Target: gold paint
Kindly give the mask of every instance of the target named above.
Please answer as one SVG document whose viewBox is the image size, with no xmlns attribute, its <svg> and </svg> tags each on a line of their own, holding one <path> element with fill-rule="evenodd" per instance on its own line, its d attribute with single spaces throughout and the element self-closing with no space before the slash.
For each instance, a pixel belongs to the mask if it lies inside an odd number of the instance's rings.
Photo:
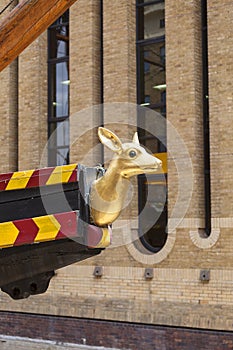
<svg viewBox="0 0 233 350">
<path fill-rule="evenodd" d="M 133 138 L 133 142 L 129 143 L 121 143 L 120 139 L 112 132 L 110 130 L 100 127 L 98 133 L 100 140 L 105 146 L 114 151 L 115 155 L 110 164 L 104 176 L 97 180 L 92 185 L 90 195 L 90 207 L 92 219 L 96 225 L 101 226 L 108 225 L 115 221 L 120 214 L 123 207 L 125 197 L 127 193 L 130 183 L 130 177 L 145 173 L 148 174 L 153 174 L 161 171 L 162 161 L 147 152 L 139 143 L 137 134 L 136 132 Z"/>
<path fill-rule="evenodd" d="M 13 245 L 18 235 L 19 231 L 16 227 L 13 222 L 3 222 L 5 223 L 0 223 L 0 248 L 9 247 Z"/>
<path fill-rule="evenodd" d="M 111 243 L 111 235 L 108 228 L 102 228 L 102 237 L 100 241 L 95 247 L 96 248 L 104 248 L 108 247 Z"/>
<path fill-rule="evenodd" d="M 160 171 L 157 173 L 162 174 L 166 174 L 168 170 L 167 169 L 167 152 L 163 152 L 159 153 L 156 153 L 153 155 L 162 161 L 162 167 Z"/>
</svg>

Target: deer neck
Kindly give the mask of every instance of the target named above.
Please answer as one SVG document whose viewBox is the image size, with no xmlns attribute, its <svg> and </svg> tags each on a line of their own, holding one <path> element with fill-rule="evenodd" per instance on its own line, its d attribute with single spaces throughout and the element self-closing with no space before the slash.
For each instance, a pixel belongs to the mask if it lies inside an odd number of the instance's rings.
<svg viewBox="0 0 233 350">
<path fill-rule="evenodd" d="M 101 226 L 106 225 L 111 223 L 119 216 L 121 211 L 123 207 L 125 197 L 127 193 L 130 181 L 122 176 L 120 172 L 119 165 L 117 160 L 113 160 L 110 165 L 104 176 L 94 182 L 91 189 L 90 202 L 91 213 L 93 220 L 97 225 Z"/>
<path fill-rule="evenodd" d="M 122 176 L 119 167 L 118 162 L 114 160 L 115 161 L 112 161 L 109 167 L 104 176 L 97 180 L 95 185 L 96 189 L 100 195 L 104 200 L 109 200 L 110 197 L 113 200 L 117 200 L 122 198 L 124 193 L 125 193 L 125 190 L 129 187 L 130 181 Z"/>
</svg>

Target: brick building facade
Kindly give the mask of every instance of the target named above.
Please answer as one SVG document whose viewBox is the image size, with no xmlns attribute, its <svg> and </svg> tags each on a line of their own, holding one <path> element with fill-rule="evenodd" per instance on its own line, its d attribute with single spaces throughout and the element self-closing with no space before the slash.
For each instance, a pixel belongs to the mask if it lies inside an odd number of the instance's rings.
<svg viewBox="0 0 233 350">
<path fill-rule="evenodd" d="M 6 334 L 70 342 L 61 334 L 69 329 L 76 335 L 70 340 L 71 344 L 86 339 L 86 344 L 127 348 L 127 332 L 142 334 L 141 338 L 128 339 L 128 348 L 133 349 L 231 349 L 233 342 L 233 316 L 231 308 L 233 301 L 233 240 L 232 236 L 233 216 L 233 179 L 231 170 L 232 154 L 231 149 L 232 132 L 231 117 L 233 109 L 232 92 L 232 52 L 233 42 L 232 29 L 233 3 L 227 0 L 217 0 L 207 1 L 207 42 L 203 33 L 206 29 L 203 20 L 205 1 L 197 0 L 165 0 L 166 76 L 166 121 L 173 127 L 167 129 L 168 171 L 167 195 L 168 215 L 168 233 L 165 244 L 156 252 L 150 251 L 140 243 L 127 239 L 137 232 L 136 220 L 128 220 L 126 226 L 123 215 L 113 226 L 113 245 L 98 256 L 57 271 L 46 293 L 19 301 L 12 301 L 5 293 L 0 294 L 1 318 L 0 334 Z M 136 35 L 138 23 L 135 0 L 104 1 L 90 0 L 78 0 L 70 9 L 69 39 L 70 43 L 69 63 L 70 137 L 73 141 L 70 151 L 70 162 L 83 162 L 84 158 L 87 165 L 95 165 L 103 160 L 102 152 L 97 146 L 96 125 L 112 125 L 113 130 L 122 137 L 132 137 L 132 128 L 122 128 L 122 123 L 135 125 L 136 117 L 132 112 L 138 101 L 138 66 Z M 1 72 L 0 113 L 2 118 L 0 160 L 1 172 L 38 168 L 46 146 L 48 131 L 48 114 L 47 33 L 44 33 L 20 55 L 19 59 Z M 44 335 L 27 331 L 29 324 L 49 323 Z M 205 182 L 209 160 L 211 194 L 207 199 Z M 204 70 L 208 57 L 208 95 L 204 93 Z M 88 326 L 98 330 L 106 341 L 96 335 L 96 343 L 87 331 Z M 93 274 L 95 266 L 103 266 L 103 276 L 97 279 Z M 181 213 L 187 204 L 187 209 L 182 217 L 173 216 L 175 206 Z M 14 334 L 11 330 L 13 314 L 18 323 Z M 182 142 L 174 143 L 174 129 Z M 207 118 L 203 119 L 205 103 L 208 103 Z M 208 231 L 207 226 L 208 205 L 211 210 Z M 138 1 L 137 12 L 143 5 L 146 1 Z M 208 131 L 209 149 L 206 140 L 203 136 Z M 75 133 L 77 129 L 82 138 L 78 141 Z M 41 315 L 48 315 L 47 321 L 41 321 Z M 135 213 L 135 202 L 129 212 Z M 151 1 L 151 6 L 162 1 Z M 60 326 L 64 316 L 65 327 Z M 94 107 L 103 103 L 105 108 Z M 1 7 L 8 2 L 1 0 Z M 185 152 L 189 155 L 190 167 Z"/>
</svg>

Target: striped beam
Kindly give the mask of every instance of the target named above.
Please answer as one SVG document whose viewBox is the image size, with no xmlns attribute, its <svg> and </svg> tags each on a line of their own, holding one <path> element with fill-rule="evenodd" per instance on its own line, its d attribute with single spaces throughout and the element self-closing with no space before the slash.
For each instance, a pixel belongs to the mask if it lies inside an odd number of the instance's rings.
<svg viewBox="0 0 233 350">
<path fill-rule="evenodd" d="M 78 230 L 77 211 L 72 211 L 70 212 L 61 213 L 37 217 L 26 219 L 0 223 L 0 248 L 4 248 L 48 241 L 58 240 L 68 238 L 76 240 L 81 239 Z M 110 245 L 111 237 L 111 228 L 100 228 L 93 225 L 87 225 L 86 223 L 85 244 L 90 248 L 105 248 Z"/>
<path fill-rule="evenodd" d="M 35 170 L 31 170 L 15 172 L 3 174 L 0 174 L 0 191 L 4 191 L 37 187 L 62 183 L 67 183 L 74 182 L 78 181 L 78 168 L 77 164 L 68 164 L 70 165 L 59 166 L 39 169 Z"/>
</svg>

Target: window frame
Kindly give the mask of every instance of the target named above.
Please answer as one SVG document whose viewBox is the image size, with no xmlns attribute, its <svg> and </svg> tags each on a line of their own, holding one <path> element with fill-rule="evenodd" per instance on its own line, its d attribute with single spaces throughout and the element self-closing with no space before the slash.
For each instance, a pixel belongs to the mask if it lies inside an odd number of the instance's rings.
<svg viewBox="0 0 233 350">
<path fill-rule="evenodd" d="M 69 44 L 68 47 L 68 54 L 61 57 L 51 57 L 51 48 L 50 44 L 51 40 L 51 31 L 62 26 L 68 27 L 68 35 L 69 33 L 69 9 L 64 14 L 68 20 L 60 23 L 58 22 L 63 16 L 59 17 L 48 29 L 47 33 L 48 41 L 48 47 L 47 51 L 48 57 L 47 61 L 48 89 L 48 106 L 47 110 L 48 114 L 48 141 L 50 138 L 51 134 L 50 132 L 52 124 L 56 124 L 56 129 L 61 122 L 69 121 L 70 105 L 70 88 L 68 84 L 67 98 L 68 102 L 68 111 L 67 115 L 54 116 L 53 111 L 53 92 L 52 94 L 53 85 L 56 81 L 56 77 L 53 76 L 53 71 L 54 67 L 60 63 L 68 63 L 68 70 L 67 68 L 68 75 L 68 81 L 70 76 L 69 69 Z M 50 147 L 48 142 L 48 165 L 53 166 L 57 165 L 57 155 L 61 149 L 61 151 L 67 148 L 67 156 L 63 165 L 68 164 L 69 162 L 69 143 L 64 146 Z M 69 41 L 69 35 L 68 38 Z"/>
<path fill-rule="evenodd" d="M 137 103 L 141 105 L 145 105 L 144 104 L 141 98 L 142 96 L 142 83 L 143 85 L 143 93 L 145 97 L 145 84 L 144 77 L 145 73 L 144 66 L 141 61 L 142 49 L 143 47 L 151 45 L 160 43 L 164 43 L 165 51 L 165 61 L 166 59 L 166 47 L 165 34 L 157 37 L 145 39 L 141 39 L 142 36 L 144 36 L 144 17 L 142 22 L 139 28 L 140 21 L 139 16 L 141 16 L 140 11 L 141 9 L 151 5 L 162 3 L 165 4 L 165 0 L 156 0 L 152 1 L 142 2 L 144 0 L 137 0 L 136 3 L 136 55 L 137 87 Z M 158 253 L 164 246 L 168 237 L 166 227 L 163 236 L 161 236 L 161 240 L 165 242 L 159 248 L 151 245 L 150 244 L 145 237 L 147 233 L 141 234 L 142 230 L 141 229 L 140 214 L 139 216 L 139 238 L 144 247 L 151 253 Z M 138 212 L 140 213 L 143 208 L 143 199 L 145 195 L 144 191 L 148 191 L 148 186 L 146 189 L 145 179 L 146 179 L 145 175 L 139 175 L 138 178 Z M 148 108 L 153 110 L 159 108 L 165 110 L 165 114 L 161 112 L 161 114 L 166 115 L 166 97 L 165 100 L 165 104 L 162 104 L 162 94 L 161 95 L 161 102 L 153 104 L 147 105 L 147 109 Z M 166 218 L 166 224 L 168 216 L 167 207 L 167 198 L 164 209 L 157 221 L 157 223 L 162 214 L 164 214 Z M 140 141 L 144 141 L 149 140 L 148 136 L 143 136 L 143 134 L 141 138 L 140 136 Z M 163 174 L 166 182 L 166 188 L 167 186 L 167 174 Z M 159 152 L 164 152 L 163 147 L 158 146 L 160 150 Z M 162 175 L 154 175 L 155 179 L 160 177 Z M 165 73 L 166 71 L 166 63 L 165 65 Z M 143 190 L 143 186 L 145 186 L 144 190 Z M 140 124 L 138 120 L 138 125 Z M 149 232 L 150 230 L 146 231 Z"/>
</svg>

